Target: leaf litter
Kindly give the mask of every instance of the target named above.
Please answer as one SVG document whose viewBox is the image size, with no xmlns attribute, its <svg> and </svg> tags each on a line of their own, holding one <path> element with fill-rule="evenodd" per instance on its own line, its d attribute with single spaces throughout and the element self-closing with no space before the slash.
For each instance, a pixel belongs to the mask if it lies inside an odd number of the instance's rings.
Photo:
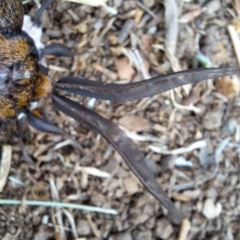
<svg viewBox="0 0 240 240">
<path fill-rule="evenodd" d="M 34 131 L 27 134 L 24 142 L 30 157 L 38 166 L 33 169 L 23 161 L 20 149 L 16 139 L 10 137 L 12 148 L 12 163 L 8 174 L 24 184 L 18 184 L 6 181 L 0 198 L 13 201 L 20 200 L 14 204 L 27 204 L 34 190 L 35 198 L 40 194 L 51 202 L 55 199 L 61 200 L 50 208 L 39 205 L 40 195 L 35 207 L 1 206 L 0 235 L 2 239 L 94 239 L 207 239 L 236 239 L 240 238 L 239 223 L 240 210 L 239 193 L 240 186 L 239 171 L 239 119 L 240 101 L 238 94 L 239 88 L 239 79 L 235 77 L 234 82 L 227 78 L 215 84 L 204 82 L 197 84 L 198 90 L 193 99 L 189 97 L 194 92 L 194 86 L 189 86 L 175 90 L 170 95 L 166 93 L 152 98 L 132 103 L 118 104 L 95 100 L 91 105 L 98 113 L 116 122 L 125 117 L 136 114 L 147 121 L 147 128 L 139 119 L 134 127 L 124 126 L 129 136 L 133 138 L 147 158 L 151 158 L 158 170 L 157 180 L 174 200 L 176 205 L 187 217 L 180 228 L 172 225 L 166 218 L 164 210 L 154 198 L 137 182 L 121 159 L 105 141 L 67 117 L 53 110 L 49 100 L 43 102 L 50 119 L 67 132 L 69 136 L 74 136 L 82 146 L 84 152 L 79 152 L 69 140 Z M 239 5 L 237 1 L 229 2 L 215 0 L 198 3 L 191 1 L 164 1 L 164 5 L 156 1 L 75 1 L 79 3 L 61 2 L 54 2 L 43 15 L 42 22 L 44 31 L 43 38 L 44 43 L 60 42 L 78 52 L 82 52 L 81 57 L 67 58 L 49 58 L 50 74 L 52 79 L 57 79 L 66 74 L 78 75 L 104 82 L 125 81 L 137 81 L 158 74 L 195 67 L 201 67 L 201 62 L 218 66 L 227 64 L 236 65 L 239 59 L 238 46 L 239 42 L 238 27 Z M 74 210 L 69 205 L 79 206 L 83 203 L 90 206 L 94 205 L 100 209 L 116 209 L 119 214 L 113 216 Z M 32 17 L 41 1 L 25 1 L 26 10 Z M 166 161 L 170 162 L 181 158 L 182 166 L 169 164 L 165 171 L 160 171 L 166 157 L 163 153 L 170 154 Z M 234 127 L 231 131 L 222 131 L 230 120 L 235 122 Z M 212 121 L 212 113 L 217 114 L 217 129 Z M 195 54 L 200 53 L 205 56 L 204 61 L 199 61 Z M 104 180 L 96 176 L 107 173 L 111 176 Z M 71 97 L 88 104 L 90 99 Z M 125 58 L 123 66 L 117 66 L 120 60 Z M 149 146 L 157 147 L 157 151 L 152 151 Z M 183 103 L 188 97 L 188 106 Z M 82 177 L 82 170 L 88 173 Z M 104 171 L 105 167 L 113 172 Z M 132 125 L 127 120 L 125 125 Z M 36 186 L 41 186 L 38 193 Z M 129 183 L 131 188 L 125 189 Z M 65 210 L 59 210 L 63 205 Z M 82 179 L 87 182 L 82 184 Z"/>
</svg>

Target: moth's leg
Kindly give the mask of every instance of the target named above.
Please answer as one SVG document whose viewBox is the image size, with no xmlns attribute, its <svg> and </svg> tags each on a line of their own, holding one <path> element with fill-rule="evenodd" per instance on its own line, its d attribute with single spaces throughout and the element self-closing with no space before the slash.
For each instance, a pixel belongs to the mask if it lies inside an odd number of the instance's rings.
<svg viewBox="0 0 240 240">
<path fill-rule="evenodd" d="M 58 57 L 62 56 L 71 57 L 73 56 L 73 54 L 70 49 L 63 45 L 58 43 L 51 43 L 47 45 L 42 49 L 41 54 L 42 56 L 49 55 L 53 55 Z"/>
<path fill-rule="evenodd" d="M 53 3 L 53 0 L 44 0 L 41 6 L 38 10 L 35 15 L 32 19 L 32 21 L 33 21 L 35 25 L 40 25 L 41 23 L 40 24 L 40 19 L 43 13 L 47 8 L 49 5 Z"/>
<path fill-rule="evenodd" d="M 17 128 L 19 141 L 23 157 L 26 163 L 32 166 L 34 166 L 34 163 L 28 153 L 26 149 L 25 145 L 23 141 L 23 130 L 22 126 L 23 122 L 22 123 L 22 118 L 18 119 L 17 120 Z"/>
<path fill-rule="evenodd" d="M 64 132 L 64 130 L 58 127 L 52 123 L 47 119 L 46 115 L 43 110 L 38 109 L 34 109 L 36 110 L 26 112 L 26 114 L 28 122 L 30 125 L 31 126 L 39 131 L 48 133 L 52 133 L 58 135 L 62 135 L 71 140 L 73 144 L 80 152 L 84 152 L 84 150 L 80 144 L 76 141 L 76 139 Z"/>
</svg>

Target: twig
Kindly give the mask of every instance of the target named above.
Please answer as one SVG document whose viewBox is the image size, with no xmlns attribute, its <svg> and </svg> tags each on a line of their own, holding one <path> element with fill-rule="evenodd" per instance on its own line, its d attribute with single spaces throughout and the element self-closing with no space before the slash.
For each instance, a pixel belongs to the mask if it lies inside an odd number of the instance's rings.
<svg viewBox="0 0 240 240">
<path fill-rule="evenodd" d="M 191 144 L 189 146 L 175 149 L 171 150 L 165 150 L 160 147 L 154 146 L 155 145 L 150 145 L 149 148 L 153 151 L 157 153 L 159 153 L 167 155 L 173 155 L 182 154 L 193 151 L 193 150 L 201 148 L 207 146 L 207 141 L 208 140 L 204 139 Z"/>
<path fill-rule="evenodd" d="M 239 65 L 240 65 L 240 42 L 239 37 L 234 27 L 235 26 L 230 25 L 229 24 L 227 28 L 232 42 L 232 43 L 237 57 Z"/>
<path fill-rule="evenodd" d="M 4 145 L 2 148 L 2 157 L 0 161 L 0 192 L 2 191 L 6 183 L 7 179 L 10 169 L 11 165 L 12 153 L 12 147 L 9 145 Z"/>
<path fill-rule="evenodd" d="M 156 15 L 149 9 L 143 5 L 140 1 L 137 1 L 137 5 L 147 12 L 147 13 L 157 21 L 158 21 L 158 19 Z"/>
<path fill-rule="evenodd" d="M 109 209 L 98 207 L 82 205 L 78 204 L 68 203 L 57 202 L 43 201 L 25 200 L 24 203 L 29 206 L 35 206 L 50 207 L 69 208 L 87 211 L 97 212 L 107 214 L 117 215 L 118 213 L 117 211 L 113 209 Z M 0 205 L 21 205 L 22 203 L 23 202 L 19 200 L 5 199 L 0 199 Z"/>
<path fill-rule="evenodd" d="M 188 234 L 191 228 L 191 224 L 188 219 L 183 219 L 182 223 L 181 224 L 179 235 L 177 239 L 178 240 L 186 240 L 188 236 Z"/>
</svg>

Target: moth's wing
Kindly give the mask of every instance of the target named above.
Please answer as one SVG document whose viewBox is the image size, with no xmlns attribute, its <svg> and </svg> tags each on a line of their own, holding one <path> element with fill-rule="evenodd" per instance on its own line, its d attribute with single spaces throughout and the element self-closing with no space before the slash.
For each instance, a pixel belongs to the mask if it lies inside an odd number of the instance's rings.
<svg viewBox="0 0 240 240">
<path fill-rule="evenodd" d="M 141 99 L 145 97 L 150 97 L 152 96 L 186 84 L 193 83 L 208 79 L 231 75 L 238 74 L 240 73 L 240 67 L 224 67 L 222 68 L 215 68 L 201 69 L 187 70 L 169 74 L 158 76 L 145 80 L 137 82 L 126 84 L 104 84 L 100 82 L 92 81 L 87 79 L 68 76 L 64 77 L 57 82 L 54 87 L 55 89 L 59 89 L 84 96 L 92 97 L 107 100 L 118 102 L 123 102 Z"/>
<path fill-rule="evenodd" d="M 114 123 L 102 117 L 96 113 L 77 103 L 65 97 L 61 96 L 56 93 L 53 93 L 52 99 L 55 106 L 58 110 L 73 118 L 77 121 L 82 123 L 94 130 L 103 136 L 118 152 L 122 157 L 133 172 L 152 195 L 156 197 L 160 202 L 169 212 L 172 221 L 177 224 L 181 224 L 182 216 L 176 208 L 170 199 L 157 182 L 153 174 L 149 169 L 144 159 L 143 155 L 137 148 L 134 144 L 118 126 Z"/>
<path fill-rule="evenodd" d="M 17 34 L 21 32 L 21 28 L 23 23 L 23 15 L 24 13 L 22 4 L 22 0 L 1 0 L 0 3 L 0 32 L 4 34 L 4 33 L 13 34 Z"/>
</svg>

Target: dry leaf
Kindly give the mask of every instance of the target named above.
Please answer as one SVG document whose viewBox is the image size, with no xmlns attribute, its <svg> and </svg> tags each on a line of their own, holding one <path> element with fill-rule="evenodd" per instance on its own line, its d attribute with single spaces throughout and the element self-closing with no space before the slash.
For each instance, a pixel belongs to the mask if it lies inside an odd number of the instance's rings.
<svg viewBox="0 0 240 240">
<path fill-rule="evenodd" d="M 161 219 L 157 220 L 155 228 L 156 228 L 155 233 L 156 231 L 156 237 L 158 237 L 165 240 L 166 239 L 170 239 L 170 237 L 173 232 L 173 228 L 172 226 L 167 219 Z"/>
<path fill-rule="evenodd" d="M 152 35 L 144 34 L 143 34 L 141 38 L 141 43 L 144 49 L 149 53 L 151 50 L 151 49 L 153 42 L 153 37 Z"/>
<path fill-rule="evenodd" d="M 114 80 L 117 80 L 117 74 L 114 72 L 96 63 L 92 65 L 94 69 L 95 69 L 107 76 Z"/>
<path fill-rule="evenodd" d="M 183 196 L 188 197 L 191 199 L 198 199 L 201 194 L 201 190 L 197 189 L 195 190 L 187 190 L 182 193 Z"/>
<path fill-rule="evenodd" d="M 174 193 L 173 195 L 172 193 L 172 198 L 175 200 L 182 202 L 188 202 L 192 200 L 190 198 L 185 196 L 180 193 Z"/>
<path fill-rule="evenodd" d="M 188 23 L 192 21 L 197 17 L 203 12 L 203 9 L 201 8 L 197 9 L 196 9 L 185 14 L 180 18 L 179 22 L 182 23 Z"/>
<path fill-rule="evenodd" d="M 115 63 L 117 70 L 119 78 L 122 79 L 130 81 L 134 77 L 135 73 L 135 71 L 131 65 L 129 64 L 127 59 L 125 58 L 119 58 L 121 59 L 117 59 Z"/>
<path fill-rule="evenodd" d="M 216 86 L 217 91 L 224 95 L 224 96 L 229 97 L 233 97 L 239 95 L 240 89 L 240 83 L 239 79 L 236 75 L 231 77 L 230 76 L 226 76 L 221 78 L 217 80 L 215 84 Z"/>
<path fill-rule="evenodd" d="M 123 182 L 125 187 L 128 193 L 132 194 L 136 193 L 139 189 L 138 183 L 138 179 L 137 181 L 134 177 L 130 176 L 125 178 L 124 177 Z"/>
<path fill-rule="evenodd" d="M 224 64 L 228 64 L 229 59 L 228 55 L 228 51 L 225 46 L 224 46 L 222 42 L 218 41 L 217 43 L 218 51 L 214 54 L 213 58 L 215 63 L 216 62 L 222 62 Z"/>
<path fill-rule="evenodd" d="M 131 115 L 126 115 L 119 119 L 119 124 L 126 128 L 127 129 L 131 131 L 138 132 L 144 131 L 148 131 L 149 129 L 149 124 L 146 119 L 141 116 Z"/>
</svg>

